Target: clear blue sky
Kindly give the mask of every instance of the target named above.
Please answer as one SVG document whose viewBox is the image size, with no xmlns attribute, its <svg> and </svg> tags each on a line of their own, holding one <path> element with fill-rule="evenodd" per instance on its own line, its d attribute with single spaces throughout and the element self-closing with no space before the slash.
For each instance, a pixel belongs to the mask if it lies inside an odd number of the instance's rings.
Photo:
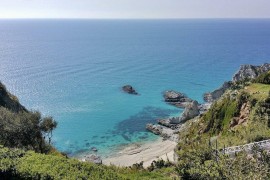
<svg viewBox="0 0 270 180">
<path fill-rule="evenodd" d="M 0 18 L 128 18 L 126 19 L 135 18 L 270 18 L 270 0 L 0 0 Z"/>
</svg>

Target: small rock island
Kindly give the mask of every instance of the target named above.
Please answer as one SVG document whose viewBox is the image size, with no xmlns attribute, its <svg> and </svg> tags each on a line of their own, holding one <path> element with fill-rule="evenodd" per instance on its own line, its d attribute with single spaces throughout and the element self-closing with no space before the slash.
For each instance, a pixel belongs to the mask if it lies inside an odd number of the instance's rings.
<svg viewBox="0 0 270 180">
<path fill-rule="evenodd" d="M 122 87 L 122 90 L 127 93 L 129 94 L 138 95 L 138 94 L 134 88 L 130 85 L 126 85 Z"/>
</svg>

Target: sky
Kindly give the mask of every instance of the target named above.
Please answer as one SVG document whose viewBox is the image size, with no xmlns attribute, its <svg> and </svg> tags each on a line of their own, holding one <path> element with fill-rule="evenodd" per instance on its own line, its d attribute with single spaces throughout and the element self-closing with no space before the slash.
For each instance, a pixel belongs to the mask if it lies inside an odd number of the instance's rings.
<svg viewBox="0 0 270 180">
<path fill-rule="evenodd" d="M 270 18 L 270 0 L 0 0 L 0 18 L 81 18 L 104 19 L 152 19 L 175 18 Z"/>
</svg>

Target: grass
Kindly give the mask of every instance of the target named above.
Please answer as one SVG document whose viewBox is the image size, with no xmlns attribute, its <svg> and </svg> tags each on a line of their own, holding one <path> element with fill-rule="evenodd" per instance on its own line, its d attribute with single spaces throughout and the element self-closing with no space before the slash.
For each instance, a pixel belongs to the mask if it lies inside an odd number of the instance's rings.
<svg viewBox="0 0 270 180">
<path fill-rule="evenodd" d="M 246 87 L 245 86 L 245 91 L 247 92 L 255 98 L 255 99 L 260 100 L 267 98 L 268 94 L 270 90 L 270 85 L 268 84 L 266 84 L 254 83 L 250 85 Z"/>
</svg>

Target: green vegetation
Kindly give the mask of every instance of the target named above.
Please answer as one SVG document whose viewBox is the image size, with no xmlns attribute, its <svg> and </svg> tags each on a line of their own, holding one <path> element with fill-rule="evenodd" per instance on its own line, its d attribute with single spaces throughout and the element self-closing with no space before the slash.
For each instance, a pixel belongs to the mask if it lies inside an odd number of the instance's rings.
<svg viewBox="0 0 270 180">
<path fill-rule="evenodd" d="M 262 100 L 266 98 L 267 98 L 270 88 L 270 85 L 268 84 L 252 83 L 254 84 L 251 84 L 245 88 L 245 91 L 249 93 L 253 97 L 258 100 Z"/>
<path fill-rule="evenodd" d="M 266 73 L 264 73 L 260 75 L 255 79 L 252 81 L 255 83 L 270 84 L 270 71 Z"/>
<path fill-rule="evenodd" d="M 0 147 L 0 177 L 3 177 L 7 179 L 13 178 L 24 179 L 53 179 L 60 180 L 67 179 L 71 180 L 84 179 L 92 179 L 94 180 L 99 179 L 104 180 L 108 179 L 112 180 L 117 179 L 117 180 L 126 179 L 165 179 L 171 179 L 170 177 L 171 169 L 164 169 L 161 171 L 154 171 L 150 172 L 146 170 L 142 169 L 124 168 L 119 168 L 112 166 L 97 165 L 92 163 L 82 162 L 75 159 L 67 158 L 63 156 L 48 155 L 32 152 L 34 151 L 25 151 L 18 149 L 12 149 Z"/>
<path fill-rule="evenodd" d="M 3 107 L 0 107 L 0 144 L 1 144 L 7 147 L 13 147 L 31 150 L 38 152 L 42 152 L 44 153 L 50 151 L 51 147 L 45 140 L 43 136 L 47 134 L 51 135 L 54 128 L 56 128 L 57 123 L 50 117 L 42 118 L 39 112 L 31 112 L 21 111 L 17 113 L 11 111 Z"/>
<path fill-rule="evenodd" d="M 269 107 L 270 101 L 270 87 L 266 84 L 256 84 L 250 84 L 245 88 L 236 90 L 236 89 L 227 91 L 222 98 L 213 104 L 210 109 L 201 117 L 187 123 L 187 129 L 180 134 L 180 141 L 178 147 L 179 162 L 177 166 L 177 170 L 180 176 L 184 179 L 233 179 L 237 177 L 237 179 L 269 179 L 270 164 L 269 160 L 270 156 L 269 154 L 261 150 L 256 151 L 252 156 L 244 153 L 238 153 L 233 159 L 221 153 L 217 153 L 225 147 L 244 144 L 251 142 L 258 141 L 266 139 L 270 139 L 269 117 L 270 113 Z M 255 94 L 258 90 L 260 93 Z"/>
</svg>

